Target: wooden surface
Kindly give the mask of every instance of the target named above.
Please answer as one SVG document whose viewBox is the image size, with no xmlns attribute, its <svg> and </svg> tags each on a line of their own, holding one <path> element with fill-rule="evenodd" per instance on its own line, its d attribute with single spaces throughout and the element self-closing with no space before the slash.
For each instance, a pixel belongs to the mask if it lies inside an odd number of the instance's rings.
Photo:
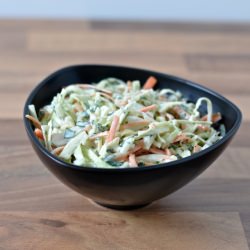
<svg viewBox="0 0 250 250">
<path fill-rule="evenodd" d="M 180 24 L 158 23 L 126 23 L 70 21 L 39 21 L 1 20 L 0 25 L 0 241 L 0 250 L 28 249 L 70 249 L 145 249 L 198 250 L 202 249 L 237 250 L 249 249 L 250 241 L 250 126 L 250 25 Z M 67 188 L 52 175 L 42 164 L 33 151 L 27 139 L 21 119 L 24 101 L 32 88 L 42 79 L 54 70 L 67 65 L 80 63 L 97 63 L 116 64 L 141 67 L 181 76 L 203 84 L 221 93 L 237 104 L 243 112 L 244 120 L 240 130 L 228 149 L 209 169 L 195 180 L 177 192 L 140 210 L 129 212 L 112 211 L 98 206 Z"/>
</svg>

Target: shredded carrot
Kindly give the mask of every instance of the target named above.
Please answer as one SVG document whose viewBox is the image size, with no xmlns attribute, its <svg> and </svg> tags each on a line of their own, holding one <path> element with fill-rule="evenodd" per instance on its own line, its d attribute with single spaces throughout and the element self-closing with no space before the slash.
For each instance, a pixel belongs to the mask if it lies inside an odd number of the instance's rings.
<svg viewBox="0 0 250 250">
<path fill-rule="evenodd" d="M 215 123 L 222 119 L 222 117 L 220 113 L 219 112 L 212 115 L 212 122 Z M 201 120 L 203 121 L 207 121 L 207 115 L 206 115 L 202 117 Z"/>
<path fill-rule="evenodd" d="M 56 148 L 52 151 L 52 154 L 59 155 L 63 150 L 65 146 L 61 146 Z"/>
<path fill-rule="evenodd" d="M 127 153 L 123 155 L 118 156 L 116 159 L 118 161 L 126 161 L 128 158 L 130 154 L 135 154 L 139 151 L 142 151 L 143 149 L 144 144 L 142 140 L 139 140 L 133 149 L 129 150 L 128 153 Z"/>
<path fill-rule="evenodd" d="M 138 166 L 136 161 L 135 154 L 130 154 L 129 157 L 129 166 L 132 167 L 137 167 Z"/>
<path fill-rule="evenodd" d="M 44 140 L 43 134 L 41 130 L 42 129 L 36 128 L 35 128 L 34 132 L 37 138 L 42 139 L 40 140 Z"/>
<path fill-rule="evenodd" d="M 74 109 L 73 109 L 75 113 L 78 112 L 82 112 L 83 110 L 82 106 L 77 102 L 75 102 L 74 107 Z"/>
<path fill-rule="evenodd" d="M 143 89 L 149 89 L 153 88 L 156 84 L 157 83 L 157 79 L 155 77 L 151 76 L 150 76 L 145 83 L 143 87 Z"/>
<path fill-rule="evenodd" d="M 191 139 L 192 138 L 185 136 L 187 135 L 181 134 L 179 135 L 177 135 L 173 142 L 175 143 L 178 142 L 182 142 L 187 141 L 188 143 Z"/>
<path fill-rule="evenodd" d="M 111 91 L 101 89 L 93 85 L 89 84 L 77 84 L 75 85 L 83 89 L 96 89 L 94 90 L 99 91 L 107 94 L 112 96 L 112 92 L 109 92 Z"/>
<path fill-rule="evenodd" d="M 171 152 L 168 148 L 166 149 L 165 150 L 166 155 L 171 156 L 173 154 Z"/>
<path fill-rule="evenodd" d="M 203 132 L 204 131 L 208 131 L 211 129 L 209 127 L 201 125 L 198 125 L 197 128 L 198 130 Z"/>
<path fill-rule="evenodd" d="M 165 154 L 166 152 L 165 151 L 155 147 L 152 147 L 148 150 L 152 153 L 157 154 Z"/>
<path fill-rule="evenodd" d="M 222 117 L 220 113 L 215 113 L 217 114 L 213 114 L 212 117 L 212 121 L 213 123 L 217 122 L 222 119 Z"/>
<path fill-rule="evenodd" d="M 147 106 L 140 109 L 141 112 L 146 112 L 151 111 L 156 109 L 157 107 L 154 103 L 153 105 Z"/>
<path fill-rule="evenodd" d="M 196 144 L 193 149 L 193 153 L 197 153 L 198 152 L 202 149 L 201 148 L 198 144 Z"/>
<path fill-rule="evenodd" d="M 139 151 L 134 152 L 136 156 L 140 156 L 145 154 L 149 154 L 150 152 L 149 151 L 142 148 L 138 150 Z"/>
<path fill-rule="evenodd" d="M 35 127 L 41 129 L 41 125 L 39 121 L 35 118 L 32 116 L 28 115 L 24 116 L 31 121 Z"/>
<path fill-rule="evenodd" d="M 108 131 L 103 131 L 105 132 L 101 132 L 90 137 L 91 141 L 92 140 L 102 137 L 106 137 L 108 135 Z"/>
<path fill-rule="evenodd" d="M 113 102 L 114 102 L 114 100 L 109 94 L 102 92 L 100 94 Z"/>
<path fill-rule="evenodd" d="M 130 152 L 130 153 L 134 153 L 143 148 L 142 147 L 141 145 L 136 145 Z"/>
<path fill-rule="evenodd" d="M 128 92 L 129 91 L 131 91 L 132 87 L 132 82 L 131 81 L 127 81 Z"/>
<path fill-rule="evenodd" d="M 149 124 L 149 122 L 145 120 L 141 121 L 135 122 L 131 122 L 120 126 L 120 130 L 123 130 L 133 128 L 141 127 L 145 126 Z"/>
<path fill-rule="evenodd" d="M 119 124 L 119 117 L 115 115 L 111 124 L 111 125 L 108 135 L 106 139 L 106 142 L 110 142 L 115 138 L 115 134 L 118 126 Z"/>
<path fill-rule="evenodd" d="M 190 116 L 185 110 L 178 106 L 176 106 L 172 108 L 171 111 L 170 111 L 173 116 L 178 119 L 181 118 L 185 117 L 185 119 L 188 119 Z"/>
</svg>

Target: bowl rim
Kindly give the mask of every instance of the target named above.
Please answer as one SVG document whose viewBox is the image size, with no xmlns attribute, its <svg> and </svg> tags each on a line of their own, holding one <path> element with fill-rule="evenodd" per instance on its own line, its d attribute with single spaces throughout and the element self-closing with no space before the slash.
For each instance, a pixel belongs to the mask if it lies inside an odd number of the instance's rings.
<svg viewBox="0 0 250 250">
<path fill-rule="evenodd" d="M 32 89 L 25 103 L 23 111 L 23 120 L 27 134 L 39 150 L 47 157 L 51 160 L 57 163 L 60 167 L 64 167 L 73 169 L 81 171 L 94 172 L 113 172 L 111 173 L 147 171 L 165 168 L 177 167 L 177 166 L 182 164 L 202 157 L 208 153 L 216 149 L 223 144 L 233 136 L 237 131 L 240 126 L 242 119 L 242 114 L 240 110 L 236 105 L 220 94 L 202 85 L 186 79 L 176 76 L 169 74 L 159 72 L 152 70 L 145 69 L 120 65 L 100 64 L 76 64 L 61 68 L 57 70 L 50 74 L 39 83 L 38 83 L 36 87 Z M 28 112 L 28 105 L 32 104 L 32 100 L 39 92 L 42 87 L 47 84 L 50 79 L 63 72 L 72 70 L 74 68 L 78 68 L 87 67 L 113 68 L 120 69 L 137 70 L 153 76 L 155 74 L 169 79 L 174 80 L 207 93 L 212 95 L 217 98 L 221 100 L 231 107 L 236 113 L 236 117 L 235 122 L 231 129 L 227 131 L 225 136 L 214 144 L 207 148 L 199 152 L 187 157 L 170 162 L 158 164 L 150 166 L 141 167 L 133 168 L 102 168 L 82 166 L 78 166 L 73 164 L 67 163 L 50 153 L 39 141 L 34 134 L 31 124 L 25 116 Z"/>
</svg>

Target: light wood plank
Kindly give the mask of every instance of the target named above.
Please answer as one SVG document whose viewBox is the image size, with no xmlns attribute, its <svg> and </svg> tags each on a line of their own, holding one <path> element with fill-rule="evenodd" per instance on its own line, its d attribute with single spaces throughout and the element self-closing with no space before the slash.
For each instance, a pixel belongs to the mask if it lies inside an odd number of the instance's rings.
<svg viewBox="0 0 250 250">
<path fill-rule="evenodd" d="M 249 247 L 250 243 L 250 213 L 244 213 L 240 214 L 241 221 L 243 222 L 243 226 L 245 233 L 248 244 Z"/>
<path fill-rule="evenodd" d="M 232 74 L 229 72 L 213 72 L 213 73 L 205 71 L 200 72 L 196 71 L 195 72 L 191 71 L 190 71 L 186 74 L 181 76 L 183 77 L 190 80 L 203 85 L 223 95 L 230 95 L 230 94 L 242 96 L 248 95 L 250 92 L 250 77 L 248 73 L 246 72 L 233 72 Z"/>
<path fill-rule="evenodd" d="M 33 173 L 29 174 L 27 172 L 20 174 L 21 168 L 18 176 L 5 175 L 0 184 L 0 211 L 26 211 L 33 212 L 37 211 L 58 212 L 64 212 L 106 211 L 106 209 L 96 204 L 71 190 L 65 186 L 48 172 L 44 167 L 36 171 L 33 168 Z M 158 212 L 170 211 L 175 212 L 179 211 L 208 212 L 224 212 L 237 211 L 241 213 L 248 213 L 250 204 L 249 197 L 249 179 L 239 179 L 235 180 L 227 179 L 202 179 L 198 178 L 189 184 L 173 194 L 155 202 L 139 211 Z"/>
<path fill-rule="evenodd" d="M 227 32 L 231 33 L 235 33 L 239 35 L 242 34 L 249 34 L 250 30 L 248 23 L 218 23 L 204 22 L 200 23 L 196 22 L 185 22 L 187 23 L 179 22 L 153 22 L 144 20 L 142 21 L 123 21 L 115 20 L 117 21 L 97 20 L 93 20 L 89 22 L 89 26 L 94 30 L 122 30 L 129 31 L 134 30 L 136 31 L 141 30 L 153 32 L 158 31 L 165 32 L 169 32 L 176 33 L 176 32 L 188 34 L 195 33 L 227 33 Z"/>
<path fill-rule="evenodd" d="M 236 72 L 237 72 L 237 74 L 244 72 L 249 72 L 250 68 L 250 55 L 248 54 L 238 54 L 240 53 L 233 54 L 229 53 L 225 54 L 215 54 L 209 53 L 211 54 L 194 53 L 196 54 L 189 54 L 185 55 L 186 60 L 188 65 L 188 67 L 191 71 L 204 72 L 202 71 L 210 72 L 214 74 L 217 72 L 224 72 L 230 75 Z"/>
<path fill-rule="evenodd" d="M 80 52 L 89 51 L 95 52 L 129 50 L 129 51 L 142 52 L 149 51 L 152 53 L 174 53 L 178 54 L 183 53 L 197 53 L 201 52 L 206 53 L 236 53 L 244 55 L 246 51 L 241 51 L 239 48 L 245 47 L 246 49 L 250 41 L 250 36 L 238 36 L 234 34 L 183 34 L 177 33 L 174 35 L 161 32 L 154 32 L 153 39 L 149 39 L 149 33 L 145 31 L 138 31 L 134 32 L 130 31 L 112 31 L 108 30 L 102 31 L 103 30 L 87 32 L 81 32 L 72 29 L 71 31 L 60 31 L 56 32 L 35 30 L 28 33 L 27 38 L 27 49 L 30 51 L 41 51 L 49 53 L 57 51 L 64 53 L 78 51 Z"/>
<path fill-rule="evenodd" d="M 19 118 L 17 119 L 22 119 L 22 115 L 25 101 L 26 101 L 27 95 L 19 93 L 0 93 L 0 108 L 1 118 L 8 119 L 14 119 Z"/>
<path fill-rule="evenodd" d="M 221 93 L 222 94 L 245 95 L 250 94 L 250 87 L 249 83 L 250 79 L 248 72 L 237 72 L 231 68 L 226 71 L 215 71 L 212 73 L 208 71 L 199 71 L 187 70 L 187 66 L 185 61 L 181 55 L 159 53 L 161 54 L 149 53 L 145 54 L 141 53 L 121 52 L 112 52 L 90 53 L 86 52 L 82 53 L 62 53 L 45 54 L 37 52 L 27 54 L 27 52 L 8 53 L 8 57 L 0 69 L 1 76 L 0 81 L 0 90 L 7 92 L 25 92 L 32 89 L 35 85 L 48 75 L 59 68 L 73 64 L 96 63 L 112 63 L 143 68 L 143 67 L 165 73 L 178 75 L 179 76 L 201 84 Z"/>
<path fill-rule="evenodd" d="M 144 250 L 151 249 L 164 249 L 183 250 L 189 249 L 198 250 L 202 249 L 207 250 L 233 250 L 237 249 L 246 250 L 248 249 L 246 241 L 238 213 L 191 213 L 187 212 L 173 213 L 151 213 L 129 212 L 109 212 L 47 213 L 42 212 L 36 213 L 14 212 L 16 213 L 1 212 L 0 215 L 1 224 L 0 228 L 1 246 L 5 249 L 56 249 L 104 249 L 125 249 L 140 249 Z"/>
<path fill-rule="evenodd" d="M 249 148 L 247 147 L 229 147 L 200 177 L 201 178 L 215 178 L 238 179 L 250 179 L 250 175 L 249 166 L 247 159 L 249 158 Z"/>
<path fill-rule="evenodd" d="M 250 96 L 246 95 L 242 96 L 238 95 L 234 95 L 228 94 L 230 95 L 226 95 L 226 97 L 239 107 L 243 115 L 245 121 L 250 121 L 250 108 L 249 110 L 250 102 Z"/>
</svg>

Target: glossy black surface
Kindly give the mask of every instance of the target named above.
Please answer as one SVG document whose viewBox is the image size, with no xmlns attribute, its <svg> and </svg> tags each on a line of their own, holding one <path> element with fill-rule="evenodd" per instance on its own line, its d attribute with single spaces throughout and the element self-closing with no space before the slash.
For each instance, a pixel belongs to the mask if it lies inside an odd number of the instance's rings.
<svg viewBox="0 0 250 250">
<path fill-rule="evenodd" d="M 155 76 L 158 80 L 157 88 L 171 88 L 175 90 L 180 90 L 187 99 L 194 102 L 200 97 L 203 96 L 210 98 L 213 103 L 214 108 L 214 112 L 221 112 L 227 132 L 225 137 L 215 144 L 207 149 L 186 158 L 169 163 L 148 167 L 121 169 L 103 169 L 83 167 L 79 167 L 65 163 L 52 155 L 42 146 L 33 134 L 33 129 L 29 121 L 24 118 L 24 122 L 27 133 L 33 147 L 40 158 L 47 168 L 65 184 L 85 196 L 107 207 L 119 209 L 137 208 L 152 202 L 165 196 L 177 190 L 189 182 L 205 170 L 223 151 L 227 146 L 239 127 L 241 122 L 241 112 L 236 106 L 226 99 L 218 94 L 206 88 L 186 80 L 160 73 L 139 69 L 115 66 L 95 65 L 79 65 L 67 67 L 54 73 L 44 80 L 33 90 L 28 98 L 24 108 L 24 115 L 28 113 L 28 104 L 34 104 L 37 110 L 51 101 L 53 96 L 60 92 L 62 87 L 74 83 L 84 83 L 97 82 L 102 79 L 108 77 L 114 77 L 126 80 L 139 80 L 143 83 L 151 75 Z"/>
</svg>

